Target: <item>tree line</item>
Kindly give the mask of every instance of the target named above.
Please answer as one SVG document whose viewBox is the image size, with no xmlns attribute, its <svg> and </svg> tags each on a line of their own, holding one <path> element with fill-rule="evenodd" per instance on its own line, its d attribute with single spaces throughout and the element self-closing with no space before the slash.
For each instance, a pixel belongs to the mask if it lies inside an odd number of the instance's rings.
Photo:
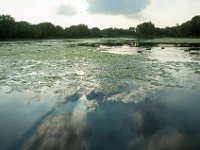
<svg viewBox="0 0 200 150">
<path fill-rule="evenodd" d="M 37 24 L 31 24 L 25 21 L 16 22 L 14 18 L 9 15 L 0 15 L 0 40 L 13 39 L 33 39 L 64 38 L 84 38 L 107 37 L 137 37 L 135 36 L 144 37 L 156 37 L 154 36 L 161 37 L 200 37 L 200 16 L 194 16 L 191 20 L 186 22 L 182 24 L 171 27 L 161 28 L 156 27 L 153 23 L 149 22 L 145 22 L 140 24 L 136 27 L 130 27 L 129 29 L 115 28 L 108 28 L 101 30 L 98 27 L 88 28 L 88 26 L 83 24 L 77 25 L 73 25 L 64 29 L 60 26 L 56 26 L 49 22 L 45 22 Z"/>
<path fill-rule="evenodd" d="M 153 36 L 160 37 L 200 37 L 200 16 L 196 16 L 191 19 L 191 20 L 181 24 L 182 25 L 177 24 L 176 26 L 170 27 L 161 28 L 155 27 L 155 25 L 151 22 L 147 22 L 140 24 L 136 27 L 136 31 L 137 35 L 145 37 Z"/>
<path fill-rule="evenodd" d="M 0 40 L 11 39 L 32 39 L 61 38 L 82 38 L 103 37 L 111 37 L 128 36 L 132 36 L 134 32 L 128 29 L 109 28 L 101 30 L 97 27 L 96 27 L 89 29 L 87 25 L 81 24 L 77 25 L 73 25 L 69 27 L 65 28 L 63 28 L 60 26 L 56 26 L 49 22 L 45 22 L 37 24 L 31 24 L 25 21 L 16 22 L 14 18 L 9 15 L 0 15 Z"/>
</svg>

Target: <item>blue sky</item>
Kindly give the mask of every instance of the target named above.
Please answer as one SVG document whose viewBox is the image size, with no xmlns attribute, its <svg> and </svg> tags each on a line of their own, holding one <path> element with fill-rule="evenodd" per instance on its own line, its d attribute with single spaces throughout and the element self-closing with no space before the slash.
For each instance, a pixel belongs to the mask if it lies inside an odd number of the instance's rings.
<svg viewBox="0 0 200 150">
<path fill-rule="evenodd" d="M 30 22 L 30 23 L 51 22 L 56 25 L 60 25 L 64 27 L 67 27 L 71 25 L 82 24 L 86 24 L 90 27 L 96 26 L 101 28 L 114 27 L 119 27 L 126 28 L 130 27 L 135 26 L 140 23 L 147 21 L 152 21 L 155 25 L 160 27 L 171 26 L 184 22 L 191 19 L 194 15 L 200 15 L 200 0 L 31 0 L 0 0 L 0 14 L 9 14 L 13 16 L 18 21 L 24 20 Z"/>
</svg>

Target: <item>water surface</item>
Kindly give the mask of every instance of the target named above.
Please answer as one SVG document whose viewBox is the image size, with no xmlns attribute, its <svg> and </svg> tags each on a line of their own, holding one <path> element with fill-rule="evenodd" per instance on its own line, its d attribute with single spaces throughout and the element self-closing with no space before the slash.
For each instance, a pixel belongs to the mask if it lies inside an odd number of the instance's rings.
<svg viewBox="0 0 200 150">
<path fill-rule="evenodd" d="M 199 50 L 191 50 L 198 47 L 199 39 L 157 39 L 149 40 L 127 39 L 87 39 L 85 40 L 52 40 L 30 41 L 1 42 L 0 53 L 0 134 L 0 149 L 4 150 L 9 149 L 70 149 L 74 150 L 85 149 L 93 150 L 94 149 L 109 149 L 168 150 L 177 150 L 200 149 L 200 121 L 199 117 L 200 111 L 200 59 Z"/>
</svg>

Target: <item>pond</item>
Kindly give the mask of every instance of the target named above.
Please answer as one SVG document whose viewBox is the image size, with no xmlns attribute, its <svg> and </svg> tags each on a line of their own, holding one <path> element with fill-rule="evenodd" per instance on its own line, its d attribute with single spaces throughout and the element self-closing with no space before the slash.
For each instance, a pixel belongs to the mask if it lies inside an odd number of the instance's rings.
<svg viewBox="0 0 200 150">
<path fill-rule="evenodd" d="M 199 116 L 200 112 L 200 39 L 172 39 L 168 38 L 158 39 L 140 39 L 122 38 L 112 39 L 105 38 L 101 39 L 44 40 L 26 41 L 18 41 L 0 42 L 0 137 L 0 149 L 5 150 L 11 150 L 22 149 L 29 150 L 42 149 L 99 150 L 108 150 L 113 149 L 120 150 L 124 149 L 147 150 L 177 150 L 200 149 L 200 120 Z"/>
</svg>

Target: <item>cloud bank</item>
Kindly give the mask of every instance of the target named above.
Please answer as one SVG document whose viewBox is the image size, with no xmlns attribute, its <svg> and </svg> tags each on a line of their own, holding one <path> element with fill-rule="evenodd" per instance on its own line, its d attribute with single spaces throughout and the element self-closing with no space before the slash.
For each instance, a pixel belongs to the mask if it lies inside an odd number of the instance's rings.
<svg viewBox="0 0 200 150">
<path fill-rule="evenodd" d="M 89 7 L 88 9 L 89 13 L 95 14 L 99 14 L 116 15 L 122 15 L 130 17 L 133 16 L 138 16 L 142 10 L 143 10 L 149 5 L 150 1 L 151 0 L 108 0 L 87 0 Z"/>
</svg>

